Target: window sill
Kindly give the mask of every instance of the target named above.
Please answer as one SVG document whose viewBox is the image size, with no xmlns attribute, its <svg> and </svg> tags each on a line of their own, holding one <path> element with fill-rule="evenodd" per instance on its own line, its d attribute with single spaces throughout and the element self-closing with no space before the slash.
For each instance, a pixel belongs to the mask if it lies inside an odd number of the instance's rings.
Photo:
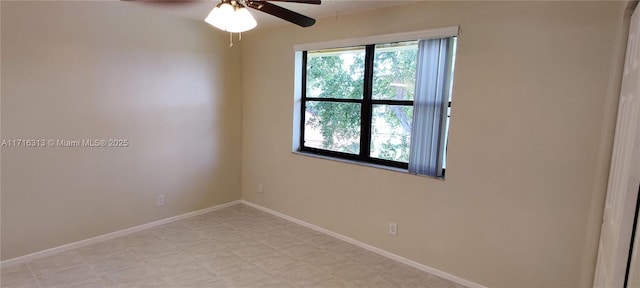
<svg viewBox="0 0 640 288">
<path fill-rule="evenodd" d="M 421 175 L 409 172 L 405 169 L 387 166 L 372 163 L 356 161 L 352 160 L 338 158 L 311 153 L 298 151 L 292 151 L 292 154 L 304 156 L 313 158 L 317 158 L 326 160 L 339 162 L 353 165 L 362 166 L 380 169 L 410 175 L 426 178 L 444 181 L 444 177 L 436 177 L 425 175 Z"/>
</svg>

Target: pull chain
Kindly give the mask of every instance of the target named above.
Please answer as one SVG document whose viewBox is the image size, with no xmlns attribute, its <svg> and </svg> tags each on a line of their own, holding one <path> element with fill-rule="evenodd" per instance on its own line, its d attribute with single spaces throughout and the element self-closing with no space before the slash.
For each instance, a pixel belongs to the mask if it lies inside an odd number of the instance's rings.
<svg viewBox="0 0 640 288">
<path fill-rule="evenodd" d="M 233 45 L 233 34 L 232 32 L 228 33 L 230 34 L 230 43 L 229 47 L 233 47 L 234 43 Z M 237 34 L 239 35 L 239 39 L 241 42 L 242 38 L 242 34 L 241 32 Z"/>
</svg>

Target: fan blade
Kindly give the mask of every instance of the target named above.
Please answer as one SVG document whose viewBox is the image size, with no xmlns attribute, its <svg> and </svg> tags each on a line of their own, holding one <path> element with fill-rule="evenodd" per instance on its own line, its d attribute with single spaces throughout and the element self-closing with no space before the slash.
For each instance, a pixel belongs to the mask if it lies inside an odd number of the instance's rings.
<svg viewBox="0 0 640 288">
<path fill-rule="evenodd" d="M 309 4 L 321 5 L 321 0 L 264 0 L 262 1 L 279 2 L 287 2 L 294 3 Z M 260 1 L 255 1 L 258 2 L 262 2 Z"/>
<path fill-rule="evenodd" d="M 308 27 L 313 25 L 316 21 L 311 18 L 290 10 L 267 2 L 259 1 L 245 1 L 246 5 L 252 8 L 263 12 L 280 18 L 303 27 Z"/>
</svg>

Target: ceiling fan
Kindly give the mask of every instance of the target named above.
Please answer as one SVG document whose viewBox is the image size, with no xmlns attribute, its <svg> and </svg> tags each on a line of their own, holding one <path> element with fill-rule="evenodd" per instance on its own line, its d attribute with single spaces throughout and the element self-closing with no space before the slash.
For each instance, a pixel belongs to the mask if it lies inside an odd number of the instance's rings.
<svg viewBox="0 0 640 288">
<path fill-rule="evenodd" d="M 321 5 L 321 0 L 222 0 L 210 13 L 204 21 L 224 31 L 240 33 L 254 28 L 257 24 L 254 18 L 245 7 L 245 6 L 277 17 L 303 27 L 307 27 L 311 26 L 315 23 L 314 19 L 274 4 L 269 3 L 269 1 L 280 2 L 286 2 Z"/>
<path fill-rule="evenodd" d="M 284 2 L 320 5 L 322 0 L 222 0 L 209 14 L 204 21 L 222 30 L 233 33 L 241 33 L 253 29 L 257 24 L 254 18 L 245 7 L 247 7 L 275 16 L 284 20 L 298 25 L 302 27 L 308 27 L 315 24 L 315 20 L 309 17 L 269 2 Z M 193 2 L 195 0 L 171 0 L 167 1 L 131 0 L 122 0 L 125 1 L 134 1 L 172 4 Z"/>
</svg>

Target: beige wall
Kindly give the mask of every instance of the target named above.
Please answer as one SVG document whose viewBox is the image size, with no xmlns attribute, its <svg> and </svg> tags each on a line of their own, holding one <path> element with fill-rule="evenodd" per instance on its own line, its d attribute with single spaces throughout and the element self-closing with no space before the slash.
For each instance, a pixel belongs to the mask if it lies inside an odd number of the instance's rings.
<svg viewBox="0 0 640 288">
<path fill-rule="evenodd" d="M 618 93 L 623 24 L 625 2 L 456 2 L 428 1 L 387 10 L 321 20 L 312 28 L 302 29 L 292 25 L 249 32 L 243 41 L 243 78 L 251 80 L 243 84 L 243 159 L 242 194 L 243 198 L 474 282 L 494 287 L 591 287 L 606 184 Z M 446 181 L 291 154 L 293 97 L 294 44 L 460 25 Z M 399 223 L 399 236 L 387 235 L 386 225 L 391 221 Z M 265 193 L 255 191 L 262 181 Z"/>
<path fill-rule="evenodd" d="M 31 138 L 44 139 L 127 138 L 129 148 L 2 148 L 1 219 L 3 260 L 240 198 L 241 164 L 243 198 L 464 278 L 493 287 L 588 287 L 592 278 L 615 118 L 624 2 L 513 3 L 509 2 L 426 2 L 377 12 L 320 20 L 314 27 L 303 29 L 290 25 L 251 31 L 232 49 L 227 48 L 228 35 L 212 29 L 201 22 L 171 17 L 124 2 L 1 2 L 2 45 L 2 139 Z M 290 154 L 293 101 L 293 44 L 442 27 L 461 25 L 446 181 L 442 181 Z M 397 238 L 385 233 L 388 221 L 400 223 Z M 154 205 L 156 194 L 166 194 L 167 204 L 159 208 Z M 264 183 L 265 193 L 256 193 L 258 183 Z"/>
<path fill-rule="evenodd" d="M 640 221 L 636 223 L 635 232 L 635 239 L 632 239 L 633 252 L 630 259 L 628 281 L 626 288 L 640 288 Z M 638 93 L 638 86 L 633 84 L 640 83 L 640 65 L 632 65 L 633 61 L 630 59 L 636 59 L 640 58 L 640 52 L 637 47 L 640 47 L 640 43 L 635 42 L 635 49 L 628 52 L 625 65 L 629 65 L 624 68 L 629 70 L 631 66 L 634 71 L 627 71 L 624 77 L 624 81 L 629 81 L 622 85 L 626 87 L 626 83 L 631 84 L 628 87 L 636 87 L 636 93 Z M 640 8 L 638 8 L 638 3 L 630 3 L 626 11 L 634 11 L 636 21 L 631 21 L 630 26 L 634 26 L 635 29 L 630 27 L 631 32 L 630 37 L 640 37 Z M 636 149 L 633 151 L 640 152 L 640 133 L 640 127 L 638 127 L 636 131 L 635 145 Z M 632 51 L 636 53 L 635 57 L 630 55 Z M 627 87 L 622 88 L 623 89 L 622 96 Z M 633 45 L 631 41 L 629 46 Z M 640 153 L 635 154 L 640 155 Z M 636 168 L 636 173 L 638 172 Z"/>
<path fill-rule="evenodd" d="M 121 1 L 107 2 L 12 2 L 2 1 L 2 139 L 129 139 L 129 148 L 2 148 L 2 196 L 1 219 L 3 260 L 164 218 L 239 199 L 241 168 L 241 87 L 240 74 L 241 48 L 228 49 L 228 36 L 199 21 L 183 19 Z M 156 207 L 156 194 L 165 194 L 166 206 Z"/>
</svg>

